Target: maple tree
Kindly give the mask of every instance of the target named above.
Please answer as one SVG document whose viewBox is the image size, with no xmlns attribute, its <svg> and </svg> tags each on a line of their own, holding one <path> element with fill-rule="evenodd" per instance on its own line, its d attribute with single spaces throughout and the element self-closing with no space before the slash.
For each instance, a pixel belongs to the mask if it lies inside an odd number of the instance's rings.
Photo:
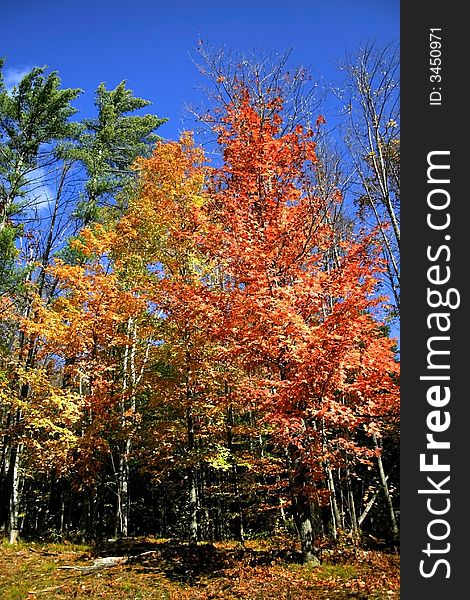
<svg viewBox="0 0 470 600">
<path fill-rule="evenodd" d="M 153 311 L 157 313 L 155 339 L 159 341 L 155 355 L 155 374 L 150 402 L 153 413 L 150 437 L 145 438 L 143 452 L 152 456 L 151 463 L 161 477 L 176 467 L 185 470 L 189 502 L 189 536 L 192 543 L 198 540 L 198 479 L 203 462 L 217 465 L 224 455 L 220 445 L 217 390 L 222 384 L 214 347 L 213 320 L 217 321 L 217 306 L 212 300 L 210 288 L 206 283 L 214 278 L 214 268 L 198 246 L 198 240 L 204 235 L 208 225 L 204 217 L 206 168 L 202 151 L 194 146 L 190 136 L 184 135 L 180 142 L 160 143 L 151 158 L 140 160 L 137 165 L 140 175 L 140 193 L 131 203 L 128 211 L 117 225 L 118 239 L 116 250 L 122 270 L 138 262 L 141 271 L 134 271 Z"/>
<path fill-rule="evenodd" d="M 97 225 L 92 228 L 83 230 L 72 246 L 88 260 L 82 265 L 68 265 L 58 261 L 51 270 L 57 278 L 64 292 L 51 306 L 48 312 L 62 325 L 51 338 L 51 343 L 67 365 L 64 370 L 68 383 L 78 390 L 87 407 L 86 416 L 81 424 L 82 432 L 74 469 L 79 474 L 80 486 L 84 493 L 90 495 L 100 467 L 104 463 L 111 461 L 117 488 L 116 531 L 127 536 L 129 504 L 128 491 L 129 483 L 128 462 L 139 417 L 137 399 L 151 344 L 145 300 L 128 279 L 113 267 L 111 249 L 116 235 Z M 84 526 L 88 525 L 89 515 L 83 514 Z M 87 512 L 89 502 L 83 504 Z"/>
<path fill-rule="evenodd" d="M 230 334 L 230 355 L 255 374 L 250 396 L 256 398 L 265 420 L 275 427 L 274 437 L 280 446 L 287 449 L 293 506 L 306 560 L 312 559 L 314 529 L 310 504 L 321 502 L 324 463 L 340 451 L 359 456 L 372 454 L 338 431 L 356 429 L 365 422 L 366 432 L 376 431 L 377 406 L 397 407 L 397 386 L 392 374 L 397 371 L 390 340 L 383 336 L 371 312 L 379 301 L 372 295 L 376 285 L 374 255 L 369 239 L 336 241 L 326 218 L 330 207 L 315 194 L 315 145 L 312 132 L 299 127 L 292 133 L 281 135 L 280 102 L 273 101 L 271 116 L 261 115 L 252 104 L 247 91 L 242 89 L 241 102 L 229 106 L 223 125 L 218 127 L 219 141 L 223 148 L 224 166 L 215 174 L 211 194 L 211 217 L 219 226 L 209 248 L 223 265 L 223 271 L 230 280 L 225 328 Z M 342 253 L 334 263 L 328 262 L 328 253 L 334 245 Z"/>
</svg>

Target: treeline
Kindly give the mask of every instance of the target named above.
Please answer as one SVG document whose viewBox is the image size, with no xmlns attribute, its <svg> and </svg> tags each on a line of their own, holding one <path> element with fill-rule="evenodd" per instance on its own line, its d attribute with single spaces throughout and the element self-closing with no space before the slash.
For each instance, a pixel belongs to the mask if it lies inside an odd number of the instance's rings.
<svg viewBox="0 0 470 600">
<path fill-rule="evenodd" d="M 304 70 L 288 73 L 283 64 L 227 63 L 206 55 L 206 66 L 216 93 L 211 111 L 200 118 L 214 134 L 218 158 L 213 166 L 189 132 L 178 141 L 163 141 L 156 132 L 164 120 L 141 111 L 150 103 L 134 96 L 123 82 L 111 91 L 100 85 L 96 93 L 97 117 L 76 122 L 71 104 L 81 90 L 61 89 L 58 74 L 35 68 L 11 91 L 0 81 L 0 308 L 1 312 L 0 385 L 1 450 L 0 461 L 0 523 L 12 543 L 22 536 L 94 537 L 151 534 L 184 538 L 191 542 L 287 532 L 298 534 L 304 560 L 314 560 L 320 539 L 349 533 L 355 541 L 365 532 L 397 542 L 399 402 L 399 365 L 386 322 L 395 319 L 399 300 L 398 123 L 393 55 L 389 49 L 376 56 L 369 47 L 358 55 L 362 62 L 347 67 L 352 88 L 374 100 L 374 112 L 357 114 L 354 161 L 331 151 L 324 117 L 314 113 L 305 85 L 309 80 Z M 359 190 L 355 207 L 343 201 L 353 174 Z M 390 80 L 382 73 L 386 61 Z"/>
</svg>

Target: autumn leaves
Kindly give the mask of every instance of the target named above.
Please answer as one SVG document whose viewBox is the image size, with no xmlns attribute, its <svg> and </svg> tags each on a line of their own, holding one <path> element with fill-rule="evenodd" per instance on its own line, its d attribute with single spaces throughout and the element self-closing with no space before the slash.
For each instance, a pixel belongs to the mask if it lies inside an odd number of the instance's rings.
<svg viewBox="0 0 470 600">
<path fill-rule="evenodd" d="M 312 507 L 331 503 L 333 475 L 339 468 L 352 469 L 357 461 L 368 462 L 379 453 L 372 437 L 395 425 L 398 415 L 398 369 L 391 340 L 385 336 L 378 317 L 380 301 L 375 292 L 380 263 L 373 239 L 340 228 L 335 216 L 340 194 L 320 194 L 313 132 L 299 126 L 283 134 L 282 103 L 276 100 L 260 112 L 244 90 L 237 103 L 232 103 L 216 128 L 222 166 L 210 167 L 203 152 L 186 133 L 179 142 L 158 142 L 152 157 L 137 160 L 138 189 L 120 218 L 88 226 L 70 244 L 75 260 L 56 261 L 49 271 L 60 291 L 46 306 L 36 298 L 37 308 L 21 319 L 21 327 L 53 377 L 47 384 L 62 407 L 55 426 L 70 429 L 73 451 L 43 446 L 43 460 L 72 478 L 76 489 L 89 494 L 104 473 L 113 480 L 117 497 L 116 532 L 127 535 L 130 512 L 131 470 L 145 472 L 158 482 L 183 474 L 188 502 L 187 531 L 192 542 L 204 535 L 210 510 L 229 510 L 237 515 L 237 535 L 243 536 L 244 511 L 253 514 L 257 503 L 272 510 L 288 508 L 298 526 L 304 557 L 310 559 L 315 551 L 315 519 Z M 23 439 L 34 439 L 36 429 L 26 426 L 40 397 L 35 391 L 39 374 L 28 370 L 30 393 L 21 422 Z M 64 434 L 54 429 L 48 438 L 65 440 Z M 223 488 L 230 499 L 221 502 Z"/>
</svg>

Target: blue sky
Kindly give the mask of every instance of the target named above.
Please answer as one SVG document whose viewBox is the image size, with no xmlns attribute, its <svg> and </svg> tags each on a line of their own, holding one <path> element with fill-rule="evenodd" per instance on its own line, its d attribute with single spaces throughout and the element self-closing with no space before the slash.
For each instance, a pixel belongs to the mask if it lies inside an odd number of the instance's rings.
<svg viewBox="0 0 470 600">
<path fill-rule="evenodd" d="M 280 52 L 292 49 L 291 62 L 311 67 L 314 76 L 325 81 L 334 81 L 339 76 L 335 65 L 348 52 L 353 53 L 363 41 L 375 40 L 381 44 L 399 39 L 399 0 L 309 0 L 257 0 L 232 2 L 195 0 L 154 1 L 150 0 L 3 0 L 0 7 L 0 56 L 6 57 L 7 74 L 13 80 L 15 75 L 32 67 L 46 65 L 59 72 L 64 86 L 82 88 L 86 92 L 76 104 L 83 116 L 93 116 L 93 94 L 100 81 L 112 88 L 124 78 L 137 95 L 153 101 L 152 111 L 170 121 L 158 131 L 164 138 L 175 139 L 184 127 L 184 106 L 187 101 L 197 104 L 204 100 L 200 87 L 201 79 L 190 57 L 195 57 L 198 38 L 211 47 L 225 46 L 247 52 L 256 48 Z"/>
</svg>

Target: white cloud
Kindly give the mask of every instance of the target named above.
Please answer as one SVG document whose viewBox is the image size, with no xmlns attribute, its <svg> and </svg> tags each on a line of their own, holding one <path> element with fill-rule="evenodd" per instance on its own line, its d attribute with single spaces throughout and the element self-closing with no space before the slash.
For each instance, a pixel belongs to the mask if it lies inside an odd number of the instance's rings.
<svg viewBox="0 0 470 600">
<path fill-rule="evenodd" d="M 48 182 L 51 173 L 46 172 L 45 168 L 39 167 L 27 174 L 28 182 L 26 188 L 26 195 L 24 199 L 27 209 L 32 212 L 47 210 L 54 200 L 54 193 Z"/>
<path fill-rule="evenodd" d="M 14 88 L 23 78 L 26 75 L 31 71 L 32 67 L 24 67 L 20 68 L 14 67 L 10 67 L 5 69 L 4 74 L 4 80 L 6 89 L 9 94 L 11 94 Z"/>
</svg>

